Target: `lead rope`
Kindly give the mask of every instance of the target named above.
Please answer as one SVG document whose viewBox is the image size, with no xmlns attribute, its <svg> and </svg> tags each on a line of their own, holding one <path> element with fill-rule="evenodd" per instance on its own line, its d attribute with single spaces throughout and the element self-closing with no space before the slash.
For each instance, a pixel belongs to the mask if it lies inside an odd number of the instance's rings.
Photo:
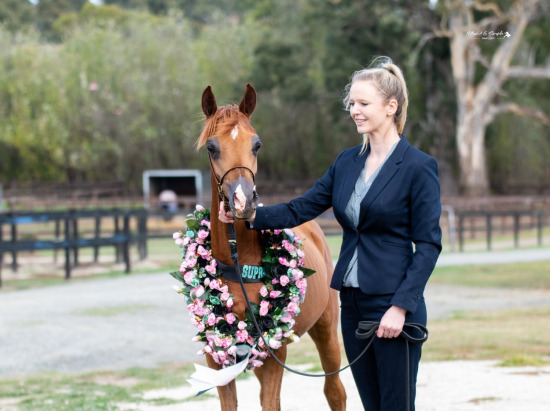
<svg viewBox="0 0 550 411">
<path fill-rule="evenodd" d="M 358 357 L 346 366 L 336 371 L 323 374 L 313 374 L 301 372 L 293 369 L 281 362 L 266 342 L 254 314 L 242 279 L 238 257 L 235 228 L 233 224 L 229 223 L 227 225 L 228 230 L 231 258 L 236 268 L 241 288 L 254 325 L 262 340 L 265 346 L 273 358 L 285 369 L 296 374 L 309 377 L 324 377 L 333 375 L 342 372 L 359 360 L 373 343 L 375 334 L 379 326 L 378 322 L 363 321 L 359 322 L 358 328 L 356 331 L 356 338 L 361 339 L 369 339 L 368 343 Z M 410 410 L 409 363 L 409 343 L 420 343 L 426 341 L 428 337 L 428 332 L 427 328 L 420 324 L 412 323 L 405 323 L 404 328 L 400 335 L 406 340 L 406 359 L 407 363 L 406 388 L 407 410 Z M 409 328 L 413 331 L 419 331 L 423 336 L 419 338 L 413 337 L 405 331 L 405 327 Z"/>
</svg>

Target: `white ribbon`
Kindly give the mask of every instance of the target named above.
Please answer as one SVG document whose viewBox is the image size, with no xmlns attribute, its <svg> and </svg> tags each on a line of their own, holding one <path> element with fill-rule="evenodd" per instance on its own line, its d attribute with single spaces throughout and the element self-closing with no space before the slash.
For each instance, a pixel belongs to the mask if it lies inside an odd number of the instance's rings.
<svg viewBox="0 0 550 411">
<path fill-rule="evenodd" d="M 250 352 L 245 359 L 238 363 L 222 369 L 216 370 L 200 365 L 194 364 L 196 370 L 187 381 L 192 385 L 193 389 L 197 392 L 195 396 L 198 396 L 215 387 L 225 385 L 233 380 L 246 369 L 250 355 Z"/>
</svg>

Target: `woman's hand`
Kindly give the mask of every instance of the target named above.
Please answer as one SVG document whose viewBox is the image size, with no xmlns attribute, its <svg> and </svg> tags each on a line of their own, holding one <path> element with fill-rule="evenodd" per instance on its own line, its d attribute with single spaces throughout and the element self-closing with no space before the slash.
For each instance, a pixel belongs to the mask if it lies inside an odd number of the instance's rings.
<svg viewBox="0 0 550 411">
<path fill-rule="evenodd" d="M 223 201 L 220 204 L 219 209 L 219 213 L 218 217 L 221 222 L 226 223 L 234 223 L 234 217 L 231 211 L 226 212 L 225 209 Z M 256 213 L 254 211 L 254 214 L 249 218 L 245 220 L 251 224 L 254 222 Z"/>
<path fill-rule="evenodd" d="M 377 336 L 380 338 L 395 338 L 399 336 L 402 331 L 405 322 L 406 310 L 400 307 L 396 306 L 391 306 L 386 312 L 382 318 L 379 327 L 377 331 Z"/>
<path fill-rule="evenodd" d="M 225 206 L 223 201 L 220 202 L 219 211 L 219 220 L 223 222 L 224 223 L 234 223 L 234 220 L 233 215 L 231 211 L 226 212 L 225 210 Z"/>
</svg>

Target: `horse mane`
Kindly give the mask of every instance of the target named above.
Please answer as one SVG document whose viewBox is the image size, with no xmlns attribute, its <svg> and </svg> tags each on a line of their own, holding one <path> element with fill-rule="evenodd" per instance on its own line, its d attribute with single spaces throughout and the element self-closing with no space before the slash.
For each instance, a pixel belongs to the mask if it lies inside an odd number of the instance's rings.
<svg viewBox="0 0 550 411">
<path fill-rule="evenodd" d="M 199 150 L 214 133 L 221 135 L 228 135 L 234 127 L 238 125 L 240 120 L 243 120 L 247 129 L 253 130 L 248 118 L 240 112 L 239 107 L 235 104 L 229 104 L 218 108 L 216 112 L 211 116 L 207 118 L 201 132 L 196 144 L 196 150 Z"/>
</svg>

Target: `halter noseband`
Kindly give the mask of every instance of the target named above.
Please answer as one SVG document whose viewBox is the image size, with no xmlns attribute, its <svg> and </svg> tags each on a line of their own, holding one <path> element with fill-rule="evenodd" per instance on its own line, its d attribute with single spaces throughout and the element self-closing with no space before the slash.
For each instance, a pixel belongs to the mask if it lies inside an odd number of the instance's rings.
<svg viewBox="0 0 550 411">
<path fill-rule="evenodd" d="M 214 169 L 213 165 L 212 158 L 209 153 L 209 160 L 210 164 L 211 172 L 217 184 L 218 194 L 219 200 L 223 201 L 224 205 L 225 211 L 230 211 L 229 200 L 226 196 L 222 188 L 223 182 L 228 173 L 236 169 L 242 168 L 250 172 L 255 188 L 255 176 L 253 171 L 249 168 L 245 166 L 236 166 L 229 169 L 225 172 L 220 181 L 218 178 Z M 257 197 L 257 193 L 254 189 L 253 194 L 255 200 Z M 234 216 L 235 219 L 241 219 L 235 216 Z"/>
</svg>

